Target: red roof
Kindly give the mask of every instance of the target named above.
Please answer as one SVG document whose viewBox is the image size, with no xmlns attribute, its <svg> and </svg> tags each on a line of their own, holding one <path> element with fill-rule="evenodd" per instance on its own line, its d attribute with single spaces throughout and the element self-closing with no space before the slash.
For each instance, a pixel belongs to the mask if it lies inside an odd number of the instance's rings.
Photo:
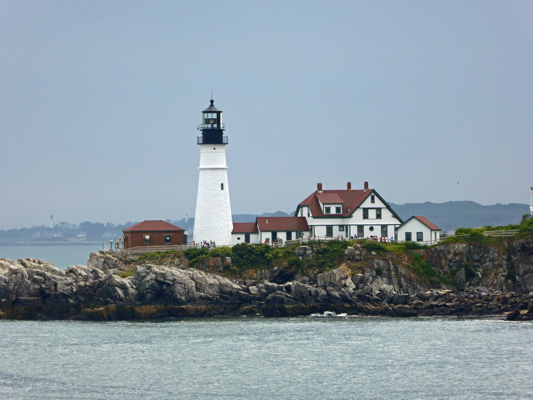
<svg viewBox="0 0 533 400">
<path fill-rule="evenodd" d="M 417 219 L 425 225 L 432 230 L 441 231 L 441 229 L 426 218 L 422 216 L 412 216 Z"/>
<path fill-rule="evenodd" d="M 326 204 L 336 204 L 343 203 L 343 201 L 339 195 L 336 191 L 325 191 L 327 192 L 322 191 L 322 193 L 318 193 L 317 195 L 318 201 L 319 199 L 321 203 Z"/>
<path fill-rule="evenodd" d="M 319 193 L 319 191 L 315 191 L 298 205 L 299 207 L 303 206 L 307 206 L 309 207 L 313 217 L 321 216 L 325 215 L 320 207 L 319 198 L 323 203 L 342 203 L 342 214 L 335 215 L 344 217 L 349 216 L 353 213 L 374 190 L 372 189 L 368 189 L 366 190 L 324 190 Z M 338 201 L 329 201 L 334 199 L 338 199 Z"/>
<path fill-rule="evenodd" d="M 149 232 L 162 231 L 166 232 L 177 231 L 183 231 L 185 230 L 162 220 L 147 220 L 142 222 L 141 222 L 123 230 L 123 232 Z"/>
<path fill-rule="evenodd" d="M 249 223 L 233 223 L 233 229 L 232 233 L 258 233 L 257 226 L 255 222 L 251 222 Z"/>
<path fill-rule="evenodd" d="M 305 217 L 257 217 L 256 220 L 257 226 L 260 231 L 307 231 L 310 230 Z"/>
</svg>

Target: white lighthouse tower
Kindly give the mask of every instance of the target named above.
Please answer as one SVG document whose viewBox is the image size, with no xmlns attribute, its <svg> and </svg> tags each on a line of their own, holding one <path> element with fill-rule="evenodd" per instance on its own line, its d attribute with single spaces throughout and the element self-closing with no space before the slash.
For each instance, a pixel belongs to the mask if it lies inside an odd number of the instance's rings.
<svg viewBox="0 0 533 400">
<path fill-rule="evenodd" d="M 210 100 L 211 105 L 202 112 L 202 122 L 198 129 L 203 133 L 197 139 L 197 143 L 200 147 L 199 179 L 193 237 L 196 243 L 204 241 L 213 241 L 218 245 L 230 245 L 232 240 L 231 234 L 233 227 L 230 200 L 225 152 L 228 141 L 227 136 L 223 136 L 225 128 L 222 123 L 221 110 L 214 106 L 214 100 Z"/>
</svg>

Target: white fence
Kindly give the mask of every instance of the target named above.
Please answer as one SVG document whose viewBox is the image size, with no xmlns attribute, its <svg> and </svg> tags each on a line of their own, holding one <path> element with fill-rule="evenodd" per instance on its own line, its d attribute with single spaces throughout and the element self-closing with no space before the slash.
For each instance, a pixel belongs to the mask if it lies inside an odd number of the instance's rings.
<svg viewBox="0 0 533 400">
<path fill-rule="evenodd" d="M 516 230 L 500 230 L 496 231 L 484 231 L 483 234 L 484 236 L 493 237 L 513 237 L 520 231 Z"/>
</svg>

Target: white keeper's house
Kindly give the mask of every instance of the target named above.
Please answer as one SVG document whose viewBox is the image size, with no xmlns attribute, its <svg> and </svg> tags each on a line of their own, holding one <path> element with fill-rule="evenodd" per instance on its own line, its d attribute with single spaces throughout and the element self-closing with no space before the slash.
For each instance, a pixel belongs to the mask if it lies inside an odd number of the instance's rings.
<svg viewBox="0 0 533 400">
<path fill-rule="evenodd" d="M 369 188 L 367 181 L 362 189 L 352 189 L 349 181 L 345 190 L 323 190 L 322 184 L 318 182 L 316 190 L 298 205 L 294 216 L 305 217 L 310 228 L 309 236 L 320 238 L 335 238 L 341 236 L 345 238 L 355 237 L 360 238 L 377 237 L 388 238 L 395 237 L 395 231 L 403 222 L 390 206 L 379 194 L 376 190 Z"/>
<path fill-rule="evenodd" d="M 349 181 L 345 190 L 324 190 L 321 183 L 317 183 L 317 189 L 298 205 L 294 217 L 257 217 L 255 223 L 233 223 L 232 244 L 247 243 L 257 243 L 272 242 L 278 239 L 285 241 L 303 238 L 321 239 L 346 238 L 354 237 L 361 238 L 377 237 L 382 238 L 395 238 L 397 229 L 403 222 L 376 190 L 369 188 L 366 181 L 363 189 L 352 189 Z"/>
</svg>

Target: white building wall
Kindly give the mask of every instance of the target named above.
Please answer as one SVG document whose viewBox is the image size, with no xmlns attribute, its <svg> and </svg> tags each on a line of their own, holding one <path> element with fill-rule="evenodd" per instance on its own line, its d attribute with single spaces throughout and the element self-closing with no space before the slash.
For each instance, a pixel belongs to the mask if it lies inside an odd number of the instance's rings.
<svg viewBox="0 0 533 400">
<path fill-rule="evenodd" d="M 245 243 L 245 233 L 235 233 L 233 234 L 232 235 L 232 244 L 235 245 L 242 243 Z M 259 243 L 259 234 L 257 233 L 250 233 L 250 244 L 255 244 Z"/>
<path fill-rule="evenodd" d="M 413 218 L 405 224 L 399 228 L 398 233 L 398 241 L 406 241 L 406 233 L 411 231 L 411 241 L 416 242 L 417 240 L 417 232 L 422 232 L 423 236 L 422 241 L 427 242 L 432 241 L 437 243 L 440 238 L 440 232 L 432 230 L 424 224 L 415 218 Z"/>
<path fill-rule="evenodd" d="M 220 144 L 214 145 L 200 145 L 200 156 L 199 179 L 194 230 L 194 241 L 198 243 L 204 240 L 210 241 L 213 240 L 218 245 L 232 245 L 232 237 L 231 233 L 233 228 L 227 171 L 225 152 L 226 145 Z"/>
<path fill-rule="evenodd" d="M 381 200 L 377 195 L 374 198 L 374 203 L 371 202 L 371 195 L 366 199 L 358 209 L 354 212 L 350 218 L 308 218 L 308 223 L 312 230 L 312 235 L 322 238 L 326 236 L 326 225 L 333 225 L 333 233 L 331 237 L 336 238 L 340 236 L 347 238 L 353 235 L 359 236 L 357 226 L 362 225 L 364 230 L 364 237 L 377 236 L 382 237 L 381 225 L 388 225 L 387 234 L 387 238 L 395 237 L 395 228 L 399 226 L 400 222 Z M 363 220 L 363 208 L 368 208 L 368 218 Z M 376 209 L 381 209 L 381 219 L 376 218 L 377 214 Z M 340 225 L 345 226 L 344 231 L 339 230 Z"/>
</svg>

